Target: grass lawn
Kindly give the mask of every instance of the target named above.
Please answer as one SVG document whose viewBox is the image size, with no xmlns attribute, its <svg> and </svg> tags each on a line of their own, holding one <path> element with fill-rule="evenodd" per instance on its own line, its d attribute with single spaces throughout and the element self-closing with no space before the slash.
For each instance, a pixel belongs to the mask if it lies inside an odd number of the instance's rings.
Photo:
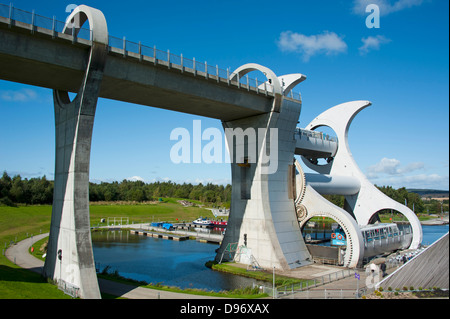
<svg viewBox="0 0 450 319">
<path fill-rule="evenodd" d="M 101 218 L 116 217 L 128 217 L 130 223 L 147 223 L 159 221 L 192 221 L 200 216 L 213 217 L 211 211 L 198 207 L 183 207 L 174 199 L 164 199 L 164 202 L 139 204 L 91 204 L 90 209 L 90 216 L 91 226 L 104 225 L 100 223 Z M 13 242 L 20 241 L 32 235 L 49 232 L 50 228 L 51 214 L 52 209 L 51 205 L 29 206 L 10 207 L 0 206 L 0 245 L 3 251 Z M 0 299 L 36 299 L 40 298 L 51 299 L 71 298 L 62 292 L 55 286 L 50 284 L 38 274 L 19 268 L 2 254 L 0 256 Z M 271 281 L 272 274 L 261 272 L 248 272 L 232 266 L 231 264 L 216 265 L 222 269 L 215 269 L 242 275 L 262 276 L 261 280 Z M 290 278 L 284 278 L 278 276 L 276 285 L 284 285 L 299 282 Z M 39 243 L 35 248 L 35 254 L 39 254 Z M 320 217 L 319 221 L 324 220 Z"/>
<path fill-rule="evenodd" d="M 101 218 L 114 217 L 129 217 L 129 221 L 135 223 L 157 221 L 177 221 L 175 219 L 191 221 L 200 216 L 212 216 L 211 211 L 197 207 L 183 207 L 173 199 L 164 199 L 164 202 L 153 204 L 115 205 L 90 205 L 91 226 L 99 223 Z M 32 235 L 49 232 L 51 219 L 52 205 L 38 205 L 34 206 L 24 206 L 12 207 L 0 206 L 0 245 L 3 252 L 12 242 L 18 242 Z M 50 284 L 38 274 L 20 268 L 6 258 L 2 253 L 0 257 L 0 299 L 36 299 L 71 298 L 62 292 L 55 286 Z"/>
<path fill-rule="evenodd" d="M 266 271 L 249 271 L 241 266 L 233 262 L 225 262 L 221 264 L 212 263 L 211 265 L 212 269 L 223 272 L 231 273 L 237 275 L 253 278 L 254 279 L 271 283 L 273 282 L 273 273 Z M 275 283 L 276 287 L 288 285 L 304 283 L 308 282 L 309 285 L 315 282 L 312 280 L 299 279 L 291 277 L 279 275 L 275 275 Z"/>
<path fill-rule="evenodd" d="M 211 211 L 200 207 L 183 207 L 173 199 L 165 199 L 165 201 L 160 203 L 154 204 L 118 205 L 113 204 L 109 205 L 90 205 L 90 218 L 92 226 L 99 224 L 102 218 L 115 217 L 129 217 L 129 223 L 147 223 L 161 221 L 168 221 L 173 222 L 180 221 L 191 221 L 201 216 L 213 217 Z"/>
<path fill-rule="evenodd" d="M 61 291 L 55 286 L 50 284 L 38 274 L 21 268 L 8 260 L 2 253 L 0 256 L 0 299 L 61 299 L 70 298 Z M 19 241 L 24 239 L 32 234 L 36 234 L 48 232 L 50 228 L 51 212 L 51 206 L 47 205 L 42 206 L 0 207 L 0 244 L 3 251 L 8 244 L 12 241 Z"/>
</svg>

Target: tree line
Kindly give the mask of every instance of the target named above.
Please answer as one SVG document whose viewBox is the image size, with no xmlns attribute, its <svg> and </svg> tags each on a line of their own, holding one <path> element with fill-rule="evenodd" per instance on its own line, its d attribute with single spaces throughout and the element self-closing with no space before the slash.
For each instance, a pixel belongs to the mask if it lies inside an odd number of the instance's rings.
<svg viewBox="0 0 450 319">
<path fill-rule="evenodd" d="M 419 194 L 412 192 L 410 192 L 404 187 L 396 189 L 390 186 L 379 186 L 375 185 L 380 191 L 389 197 L 402 204 L 408 207 L 416 213 L 422 213 L 426 212 L 425 206 Z M 325 198 L 334 204 L 342 208 L 344 207 L 345 203 L 345 196 L 337 195 L 324 195 Z"/>
<path fill-rule="evenodd" d="M 170 181 L 164 182 L 145 183 L 141 181 L 134 181 L 124 180 L 121 182 L 115 182 L 107 183 L 103 182 L 99 184 L 90 183 L 89 192 L 90 201 L 135 201 L 139 202 L 157 200 L 162 197 L 170 197 L 188 199 L 217 204 L 224 204 L 231 201 L 231 185 L 215 185 L 211 183 L 194 185 L 188 183 L 178 184 Z"/>
<path fill-rule="evenodd" d="M 399 188 L 400 189 L 395 189 L 390 186 L 383 186 L 377 188 L 384 193 L 384 194 L 400 203 L 405 205 L 409 208 L 417 213 L 425 213 L 425 207 L 423 202 L 419 194 L 412 192 L 408 192 L 405 187 Z"/>
<path fill-rule="evenodd" d="M 0 205 L 13 206 L 18 203 L 31 205 L 40 204 L 51 204 L 53 199 L 53 181 L 48 181 L 45 175 L 43 177 L 27 179 L 22 179 L 20 175 L 16 175 L 11 178 L 5 171 L 0 181 Z"/>
<path fill-rule="evenodd" d="M 91 202 L 104 201 L 131 201 L 140 202 L 157 200 L 163 197 L 170 197 L 194 200 L 229 207 L 231 199 L 231 185 L 215 185 L 211 183 L 194 185 L 190 183 L 177 184 L 170 181 L 164 182 L 145 183 L 141 181 L 134 181 L 124 180 L 121 182 L 114 182 L 90 183 L 89 190 L 89 198 Z M 19 175 L 11 177 L 5 171 L 0 180 L 0 205 L 12 206 L 16 204 L 26 204 L 30 205 L 41 204 L 52 204 L 54 183 L 45 176 L 36 178 L 24 179 Z M 408 207 L 418 213 L 434 213 L 434 206 L 430 208 L 425 206 L 420 196 L 416 193 L 407 191 L 404 187 L 395 189 L 390 186 L 377 187 L 379 190 L 391 198 L 405 205 L 405 200 Z M 344 207 L 344 196 L 334 195 L 324 195 L 325 198 L 340 207 Z"/>
<path fill-rule="evenodd" d="M 145 183 L 141 181 L 134 181 L 124 180 L 121 182 L 113 182 L 109 183 L 103 182 L 99 184 L 94 183 L 90 183 L 89 188 L 89 200 L 94 202 L 99 201 L 133 201 L 140 202 L 157 200 L 163 197 L 171 197 L 195 200 L 220 205 L 228 206 L 231 199 L 231 185 L 215 185 L 211 183 L 194 185 L 190 183 L 177 184 L 170 181 L 165 182 Z M 24 179 L 19 175 L 11 177 L 5 171 L 0 179 L 0 205 L 12 206 L 16 204 L 26 204 L 30 205 L 41 204 L 52 204 L 54 183 L 45 176 L 36 178 Z"/>
</svg>

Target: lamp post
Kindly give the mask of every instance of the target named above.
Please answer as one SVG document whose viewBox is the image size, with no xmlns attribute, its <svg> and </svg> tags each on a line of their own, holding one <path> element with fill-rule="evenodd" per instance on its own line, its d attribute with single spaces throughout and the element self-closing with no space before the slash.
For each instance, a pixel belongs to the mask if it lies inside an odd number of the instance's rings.
<svg viewBox="0 0 450 319">
<path fill-rule="evenodd" d="M 275 299 L 275 266 L 273 266 L 273 299 Z"/>
</svg>

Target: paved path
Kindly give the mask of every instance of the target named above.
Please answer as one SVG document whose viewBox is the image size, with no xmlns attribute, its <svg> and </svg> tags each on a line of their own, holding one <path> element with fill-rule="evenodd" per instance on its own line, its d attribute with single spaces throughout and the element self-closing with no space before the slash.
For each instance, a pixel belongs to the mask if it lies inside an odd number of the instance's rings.
<svg viewBox="0 0 450 319">
<path fill-rule="evenodd" d="M 8 259 L 16 264 L 22 268 L 28 269 L 41 274 L 43 268 L 44 262 L 37 258 L 29 254 L 29 249 L 35 242 L 40 240 L 45 237 L 49 237 L 48 233 L 30 237 L 15 244 L 6 250 L 5 255 Z"/>
<path fill-rule="evenodd" d="M 442 225 L 449 224 L 449 215 L 445 215 L 445 216 L 437 218 L 424 221 L 421 221 L 421 224 L 424 225 Z"/>
<path fill-rule="evenodd" d="M 133 286 L 99 278 L 98 281 L 101 292 L 130 299 L 224 299 L 222 298 L 171 292 L 147 288 Z M 29 249 L 33 243 L 49 235 L 48 233 L 28 238 L 12 246 L 6 250 L 5 254 L 7 258 L 21 267 L 42 274 L 44 262 L 29 254 Z M 315 264 L 295 269 L 288 272 L 277 271 L 275 275 L 286 275 L 298 278 L 307 279 L 316 279 L 319 283 L 321 277 L 330 275 L 333 278 L 345 268 L 335 266 Z M 313 298 L 315 290 L 319 291 L 328 290 L 350 290 L 355 291 L 357 286 L 355 278 L 353 274 L 352 276 L 319 286 L 314 288 L 310 288 L 308 297 L 303 293 L 299 293 L 292 296 L 287 296 L 287 298 Z M 364 270 L 357 271 L 360 275 L 359 288 L 365 288 L 366 276 Z"/>
<path fill-rule="evenodd" d="M 219 299 L 218 297 L 214 297 L 197 295 L 171 292 L 145 288 L 119 283 L 99 278 L 98 281 L 101 292 L 107 293 L 113 295 L 131 299 Z M 42 275 L 44 263 L 43 261 L 29 254 L 29 249 L 35 242 L 50 235 L 47 233 L 28 238 L 17 243 L 6 250 L 5 256 L 11 261 L 22 268 L 28 269 Z"/>
</svg>

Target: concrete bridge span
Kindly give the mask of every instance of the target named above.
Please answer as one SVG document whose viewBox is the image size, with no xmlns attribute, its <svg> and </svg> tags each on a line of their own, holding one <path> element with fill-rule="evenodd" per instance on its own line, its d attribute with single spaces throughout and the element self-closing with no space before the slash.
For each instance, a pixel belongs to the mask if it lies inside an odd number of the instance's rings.
<svg viewBox="0 0 450 319">
<path fill-rule="evenodd" d="M 195 70 L 191 67 L 178 65 L 150 56 L 144 56 L 131 52 L 124 54 L 123 50 L 107 45 L 107 57 L 104 68 L 102 83 L 98 97 L 105 98 L 214 118 L 225 121 L 267 113 L 271 110 L 273 95 L 270 84 L 266 84 L 266 89 L 248 88 L 248 86 L 216 75 Z M 69 33 L 58 32 L 35 26 L 35 32 L 30 32 L 31 24 L 14 21 L 10 27 L 9 18 L 0 17 L 0 79 L 69 92 L 78 92 L 82 84 L 92 44 L 90 40 L 74 37 Z"/>
</svg>

